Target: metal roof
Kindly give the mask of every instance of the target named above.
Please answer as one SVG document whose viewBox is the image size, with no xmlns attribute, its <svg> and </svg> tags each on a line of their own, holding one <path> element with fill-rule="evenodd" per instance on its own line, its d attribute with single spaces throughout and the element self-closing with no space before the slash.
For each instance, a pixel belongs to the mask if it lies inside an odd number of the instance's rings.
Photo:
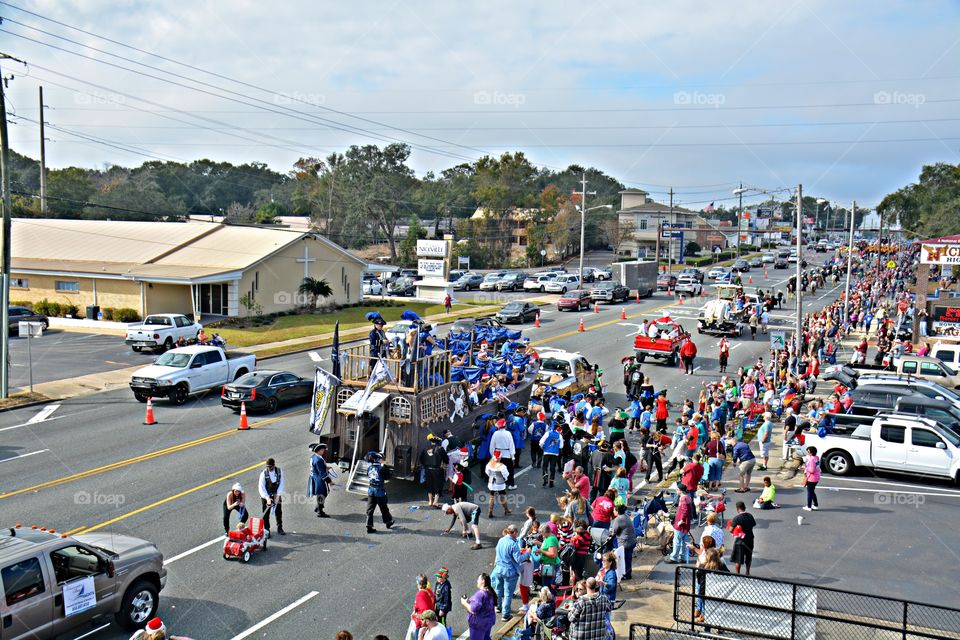
<svg viewBox="0 0 960 640">
<path fill-rule="evenodd" d="M 12 268 L 17 272 L 84 275 L 152 281 L 189 282 L 212 279 L 219 275 L 241 272 L 297 241 L 312 237 L 341 255 L 341 259 L 366 264 L 329 239 L 305 231 L 199 222 L 183 223 L 48 219 L 13 219 L 12 224 Z"/>
</svg>

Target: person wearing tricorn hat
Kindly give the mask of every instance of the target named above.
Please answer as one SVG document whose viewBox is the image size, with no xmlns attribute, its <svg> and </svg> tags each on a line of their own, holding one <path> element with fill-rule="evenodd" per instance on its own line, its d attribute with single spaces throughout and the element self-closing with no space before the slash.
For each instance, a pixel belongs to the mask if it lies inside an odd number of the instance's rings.
<svg viewBox="0 0 960 640">
<path fill-rule="evenodd" d="M 324 518 L 330 517 L 325 511 L 325 500 L 329 492 L 329 486 L 332 482 L 325 458 L 328 446 L 324 443 L 320 443 L 309 446 L 312 452 L 310 474 L 308 482 L 307 497 L 316 497 L 316 504 L 315 511 L 317 517 Z"/>
<path fill-rule="evenodd" d="M 368 333 L 369 343 L 369 354 L 371 359 L 375 359 L 387 356 L 388 340 L 384 329 L 386 322 L 378 312 L 370 312 L 364 317 L 373 324 L 373 329 Z"/>
<path fill-rule="evenodd" d="M 382 465 L 383 454 L 377 451 L 372 451 L 367 454 L 367 460 L 369 464 L 367 472 L 369 484 L 368 489 L 368 503 L 366 511 L 367 521 L 366 526 L 368 534 L 377 532 L 373 525 L 373 513 L 379 507 L 382 519 L 388 530 L 394 526 L 394 520 L 389 511 L 388 500 L 385 483 L 390 477 L 390 470 Z"/>
<path fill-rule="evenodd" d="M 442 439 L 431 433 L 427 435 L 428 446 L 420 453 L 419 463 L 428 494 L 428 506 L 440 509 L 440 499 L 445 483 L 445 472 L 449 457 L 440 444 Z"/>
</svg>

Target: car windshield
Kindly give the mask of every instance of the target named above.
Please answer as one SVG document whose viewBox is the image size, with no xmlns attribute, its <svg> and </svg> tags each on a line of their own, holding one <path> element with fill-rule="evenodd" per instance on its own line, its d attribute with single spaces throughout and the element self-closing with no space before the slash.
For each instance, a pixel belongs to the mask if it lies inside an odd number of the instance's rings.
<svg viewBox="0 0 960 640">
<path fill-rule="evenodd" d="M 185 368 L 189 363 L 191 358 L 191 354 L 185 353 L 181 353 L 167 352 L 158 358 L 155 362 L 156 365 L 178 368 Z"/>
<path fill-rule="evenodd" d="M 552 358 L 543 358 L 541 364 L 541 370 L 561 373 L 566 374 L 570 374 L 570 367 L 569 362 L 560 359 Z"/>
</svg>

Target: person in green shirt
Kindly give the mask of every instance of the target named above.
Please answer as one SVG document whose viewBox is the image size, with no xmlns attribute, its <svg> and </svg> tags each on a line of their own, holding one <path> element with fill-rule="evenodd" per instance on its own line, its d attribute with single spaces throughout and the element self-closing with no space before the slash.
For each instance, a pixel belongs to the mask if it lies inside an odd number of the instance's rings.
<svg viewBox="0 0 960 640">
<path fill-rule="evenodd" d="M 539 549 L 538 559 L 541 567 L 541 581 L 542 587 L 546 587 L 551 589 L 555 594 L 554 583 L 560 571 L 559 544 L 559 540 L 547 524 L 542 524 L 539 531 L 544 540 Z"/>
<path fill-rule="evenodd" d="M 618 408 L 615 413 L 613 418 L 609 423 L 609 441 L 613 443 L 624 438 L 624 433 L 629 420 L 629 415 L 623 408 Z"/>
<path fill-rule="evenodd" d="M 769 476 L 765 476 L 763 479 L 763 488 L 760 496 L 756 501 L 754 507 L 763 510 L 779 508 L 779 505 L 775 502 L 776 488 Z"/>
</svg>

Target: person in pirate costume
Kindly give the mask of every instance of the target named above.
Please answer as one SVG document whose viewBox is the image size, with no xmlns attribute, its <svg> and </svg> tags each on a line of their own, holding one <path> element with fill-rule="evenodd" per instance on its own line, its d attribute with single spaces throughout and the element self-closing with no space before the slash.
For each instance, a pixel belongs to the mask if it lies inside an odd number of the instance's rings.
<svg viewBox="0 0 960 640">
<path fill-rule="evenodd" d="M 441 438 L 431 433 L 427 435 L 428 444 L 426 448 L 422 450 L 419 461 L 424 481 L 426 485 L 428 494 L 428 506 L 439 509 L 441 495 L 444 488 L 446 477 L 446 470 L 448 462 L 448 455 L 441 445 Z"/>
<path fill-rule="evenodd" d="M 266 466 L 260 474 L 258 486 L 263 512 L 264 526 L 269 538 L 271 512 L 276 518 L 278 535 L 285 535 L 282 523 L 282 495 L 285 491 L 285 479 L 280 468 L 275 463 L 274 458 L 268 458 Z"/>
<path fill-rule="evenodd" d="M 388 339 L 384 329 L 386 322 L 379 312 L 370 312 L 364 317 L 374 325 L 368 335 L 369 341 L 369 353 L 372 362 L 381 357 L 387 357 L 388 345 Z"/>
<path fill-rule="evenodd" d="M 392 528 L 395 523 L 388 506 L 388 498 L 385 483 L 391 475 L 390 470 L 382 465 L 383 454 L 377 451 L 370 451 L 367 456 L 369 465 L 367 471 L 369 481 L 368 492 L 368 504 L 366 510 L 367 521 L 366 525 L 367 533 L 377 532 L 373 525 L 373 517 L 375 510 L 379 507 L 382 519 L 387 529 Z"/>
</svg>

